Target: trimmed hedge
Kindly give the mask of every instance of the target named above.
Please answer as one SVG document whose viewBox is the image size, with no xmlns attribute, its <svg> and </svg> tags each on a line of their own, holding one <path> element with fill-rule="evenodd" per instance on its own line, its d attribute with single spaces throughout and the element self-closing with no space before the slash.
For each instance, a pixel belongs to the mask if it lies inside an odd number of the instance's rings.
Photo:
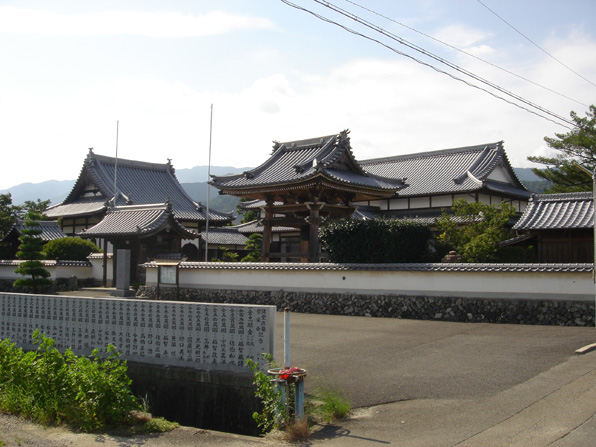
<svg viewBox="0 0 596 447">
<path fill-rule="evenodd" d="M 431 251 L 431 243 L 433 236 L 429 227 L 409 221 L 380 219 L 368 220 L 349 219 L 330 223 L 320 230 L 319 235 L 322 244 L 328 255 L 331 262 L 338 263 L 406 263 L 429 262 L 433 261 L 433 255 Z"/>
<path fill-rule="evenodd" d="M 73 237 L 67 237 L 48 241 L 45 246 L 44 249 L 46 259 L 56 259 L 74 261 L 86 261 L 88 256 L 92 253 L 98 253 L 102 251 L 91 241 Z"/>
</svg>

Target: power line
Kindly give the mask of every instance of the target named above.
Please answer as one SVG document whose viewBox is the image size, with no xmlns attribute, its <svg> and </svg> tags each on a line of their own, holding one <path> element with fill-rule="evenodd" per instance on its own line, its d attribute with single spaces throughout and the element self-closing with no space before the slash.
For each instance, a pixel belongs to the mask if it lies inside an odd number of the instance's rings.
<svg viewBox="0 0 596 447">
<path fill-rule="evenodd" d="M 576 75 L 592 85 L 596 87 L 596 84 L 586 78 L 552 55 L 524 34 L 517 29 L 503 18 L 481 1 L 477 0 L 478 4 L 479 3 L 516 32 L 539 49 L 558 63 Z"/>
<path fill-rule="evenodd" d="M 407 25 L 377 12 L 371 9 L 361 5 L 351 0 L 344 0 L 344 1 L 392 22 L 403 27 L 441 44 L 493 67 L 516 77 L 559 96 L 577 103 L 588 108 L 588 105 L 566 95 L 538 83 L 488 61 L 477 56 L 434 37 Z"/>
<path fill-rule="evenodd" d="M 446 75 L 467 85 L 478 89 L 519 108 L 547 120 L 570 129 L 576 124 L 560 116 L 502 88 L 484 79 L 421 48 L 370 23 L 347 11 L 343 10 L 327 1 L 313 0 L 317 3 L 330 9 L 382 34 L 399 43 L 421 53 L 446 65 L 453 69 L 473 78 L 474 79 L 495 89 L 502 93 L 515 99 L 520 102 L 540 111 L 569 125 L 562 124 L 550 118 L 509 100 L 475 84 L 466 81 L 452 74 L 433 66 L 378 40 L 354 30 L 344 25 L 291 2 L 288 0 L 280 0 L 285 4 L 308 13 L 327 23 L 333 24 L 353 34 L 379 44 L 396 53 L 413 60 L 438 72 Z"/>
</svg>

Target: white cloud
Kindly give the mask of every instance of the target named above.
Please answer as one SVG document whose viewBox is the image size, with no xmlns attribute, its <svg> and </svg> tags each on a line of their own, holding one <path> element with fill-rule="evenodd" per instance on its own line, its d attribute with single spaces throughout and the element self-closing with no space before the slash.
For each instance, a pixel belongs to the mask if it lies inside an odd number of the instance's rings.
<svg viewBox="0 0 596 447">
<path fill-rule="evenodd" d="M 492 36 L 492 33 L 463 25 L 451 25 L 445 27 L 434 33 L 433 37 L 455 47 L 463 49 L 478 46 L 478 44 L 484 41 L 488 38 Z"/>
<path fill-rule="evenodd" d="M 42 10 L 20 9 L 12 7 L 0 6 L 0 32 L 16 34 L 77 36 L 104 36 L 128 34 L 149 37 L 196 37 L 222 34 L 245 29 L 271 29 L 275 27 L 269 19 L 236 14 L 223 11 L 211 11 L 201 15 L 186 14 L 175 12 L 108 11 L 78 14 L 64 14 Z"/>
<path fill-rule="evenodd" d="M 119 157 L 164 163 L 170 157 L 177 169 L 208 164 L 210 105 L 214 103 L 212 161 L 213 165 L 257 166 L 271 154 L 271 140 L 287 141 L 333 134 L 349 127 L 355 156 L 361 159 L 480 144 L 503 140 L 513 166 L 528 166 L 527 155 L 551 155 L 542 138 L 567 130 L 401 57 L 387 60 L 369 59 L 352 60 L 329 71 L 322 70 L 299 73 L 275 73 L 256 80 L 246 89 L 236 92 L 200 90 L 180 82 L 171 82 L 148 76 L 126 77 L 116 81 L 96 80 L 78 83 L 65 93 L 48 90 L 34 92 L 0 84 L 0 147 L 10 149 L 3 152 L 3 167 L 0 189 L 28 181 L 76 178 L 88 147 L 93 146 L 98 154 L 113 155 L 115 150 L 116 120 L 120 120 Z M 549 58 L 543 56 L 520 68 L 523 75 L 591 102 L 585 81 L 568 74 L 564 77 Z M 566 117 L 572 109 L 583 115 L 584 108 L 504 73 L 491 73 L 492 80 Z M 596 73 L 596 60 L 584 56 L 596 52 L 596 41 L 570 38 L 548 47 L 555 54 L 561 54 L 587 74 Z M 472 67 L 480 72 L 482 64 L 473 60 Z M 18 170 L 24 160 L 28 160 L 26 169 Z"/>
</svg>

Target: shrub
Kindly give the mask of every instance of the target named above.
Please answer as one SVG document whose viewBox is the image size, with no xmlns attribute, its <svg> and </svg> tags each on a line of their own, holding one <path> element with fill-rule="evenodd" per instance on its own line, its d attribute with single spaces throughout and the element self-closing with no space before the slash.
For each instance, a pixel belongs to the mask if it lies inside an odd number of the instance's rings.
<svg viewBox="0 0 596 447">
<path fill-rule="evenodd" d="M 321 229 L 319 234 L 321 242 L 328 254 L 330 262 L 343 263 L 404 263 L 427 262 L 431 259 L 430 244 L 433 238 L 431 231 L 428 227 L 408 221 L 379 219 L 367 220 L 348 219 L 340 221 L 332 222 Z"/>
<path fill-rule="evenodd" d="M 128 426 L 132 421 L 132 411 L 140 408 L 139 403 L 130 390 L 131 381 L 127 375 L 127 364 L 118 360 L 119 354 L 111 344 L 107 349 L 108 358 L 101 358 L 98 350 L 94 350 L 90 357 L 78 357 L 69 349 L 63 354 L 56 349 L 54 340 L 43 335 L 36 330 L 33 335 L 34 342 L 39 345 L 37 351 L 25 352 L 9 340 L 3 340 L 0 344 L 0 409 L 7 412 L 21 415 L 36 422 L 48 424 L 65 422 L 77 429 L 93 431 L 108 427 Z"/>
<path fill-rule="evenodd" d="M 57 239 L 47 242 L 44 250 L 46 259 L 55 259 L 68 260 L 85 261 L 91 253 L 98 253 L 102 251 L 91 241 L 73 237 L 67 237 L 65 238 Z"/>
<path fill-rule="evenodd" d="M 253 383 L 255 387 L 255 396 L 260 400 L 262 408 L 262 413 L 254 412 L 252 417 L 265 434 L 274 429 L 282 428 L 286 423 L 288 419 L 285 404 L 282 399 L 282 395 L 279 389 L 271 382 L 271 377 L 259 369 L 259 364 L 248 358 L 246 363 L 253 374 Z M 263 354 L 263 358 L 268 362 L 269 367 L 273 367 L 272 358 L 271 354 Z"/>
</svg>

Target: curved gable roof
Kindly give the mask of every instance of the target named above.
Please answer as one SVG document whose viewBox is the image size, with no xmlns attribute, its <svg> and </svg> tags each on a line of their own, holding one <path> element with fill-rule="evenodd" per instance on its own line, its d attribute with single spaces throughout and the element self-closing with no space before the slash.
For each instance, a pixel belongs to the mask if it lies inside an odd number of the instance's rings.
<svg viewBox="0 0 596 447">
<path fill-rule="evenodd" d="M 94 226 L 78 234 L 82 237 L 122 237 L 126 236 L 149 237 L 167 228 L 174 231 L 184 238 L 193 239 L 198 236 L 187 229 L 176 220 L 173 216 L 171 207 L 169 203 L 159 204 L 133 206 L 123 206 L 111 208 L 106 215 L 103 220 Z"/>
<path fill-rule="evenodd" d="M 313 180 L 318 177 L 322 177 L 333 183 L 337 183 L 347 187 L 366 189 L 387 196 L 403 187 L 401 180 L 393 179 L 387 179 L 365 172 L 353 156 L 348 135 L 349 131 L 344 131 L 339 134 L 283 143 L 276 142 L 270 158 L 258 167 L 240 174 L 228 176 L 213 176 L 212 184 L 227 194 L 251 195 L 256 192 L 270 192 Z"/>
<path fill-rule="evenodd" d="M 407 187 L 400 191 L 399 196 L 416 196 L 434 194 L 462 193 L 476 191 L 484 188 L 498 192 L 528 198 L 530 194 L 514 172 L 507 157 L 502 142 L 413 154 L 360 161 L 361 166 L 367 171 L 377 175 L 389 178 L 400 178 L 407 177 L 409 181 Z M 513 183 L 505 183 L 492 180 L 488 177 L 500 166 L 505 169 Z"/>
<path fill-rule="evenodd" d="M 168 202 L 172 205 L 174 216 L 178 219 L 192 221 L 204 221 L 206 217 L 206 211 L 202 205 L 194 201 L 181 186 L 175 175 L 175 171 L 170 162 L 162 164 L 115 158 L 96 154 L 90 149 L 76 183 L 67 197 L 62 203 L 49 209 L 48 216 L 53 217 L 68 216 L 92 213 L 107 209 L 107 201 L 112 200 L 116 206 L 133 205 L 143 205 Z M 223 222 L 233 220 L 232 214 L 210 210 L 209 216 L 211 220 Z M 117 191 L 113 191 L 115 178 Z"/>
</svg>

